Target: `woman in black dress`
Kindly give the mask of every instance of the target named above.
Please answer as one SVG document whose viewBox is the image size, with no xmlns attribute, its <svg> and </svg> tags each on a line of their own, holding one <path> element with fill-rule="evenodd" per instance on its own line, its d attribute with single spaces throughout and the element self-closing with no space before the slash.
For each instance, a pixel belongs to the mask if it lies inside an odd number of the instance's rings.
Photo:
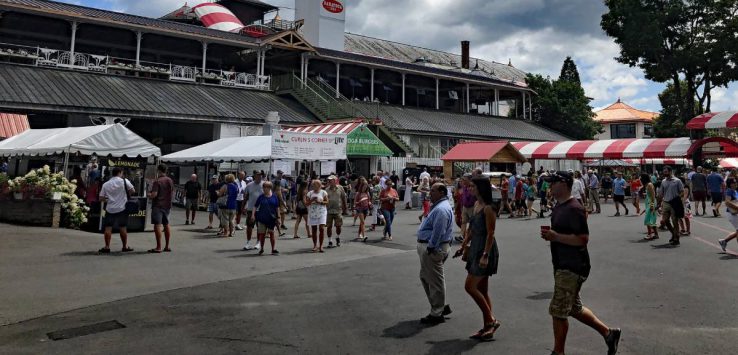
<svg viewBox="0 0 738 355">
<path fill-rule="evenodd" d="M 482 312 L 484 325 L 477 333 L 473 334 L 470 338 L 488 341 L 493 339 L 495 331 L 500 327 L 501 323 L 493 316 L 491 299 L 488 292 L 488 277 L 497 273 L 499 255 L 495 236 L 496 212 L 492 204 L 492 196 L 491 183 L 488 178 L 479 177 L 472 180 L 471 190 L 477 198 L 474 208 L 474 214 L 470 220 L 468 229 L 461 247 L 456 255 L 462 255 L 462 260 L 466 261 L 466 269 L 468 273 L 465 284 L 465 290 L 477 304 Z"/>
</svg>

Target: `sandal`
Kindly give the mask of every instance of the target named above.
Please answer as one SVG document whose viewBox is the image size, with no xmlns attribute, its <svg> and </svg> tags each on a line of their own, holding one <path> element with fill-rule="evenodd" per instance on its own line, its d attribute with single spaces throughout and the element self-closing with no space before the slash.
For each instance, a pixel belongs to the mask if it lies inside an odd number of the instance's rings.
<svg viewBox="0 0 738 355">
<path fill-rule="evenodd" d="M 133 248 L 129 247 L 125 247 L 124 249 L 123 247 L 121 251 L 124 252 L 129 252 L 133 251 Z"/>
<path fill-rule="evenodd" d="M 155 249 L 151 249 L 147 251 L 149 252 L 147 253 L 160 253 L 163 251 Z"/>
<path fill-rule="evenodd" d="M 99 253 L 106 254 L 110 253 L 110 249 L 108 248 L 102 247 L 104 248 L 99 249 L 98 252 Z"/>
<path fill-rule="evenodd" d="M 163 251 L 166 252 L 171 252 L 171 249 L 169 248 L 164 248 Z"/>
<path fill-rule="evenodd" d="M 494 336 L 496 332 L 501 325 L 500 321 L 495 320 L 494 322 L 488 325 L 491 329 L 488 330 L 481 334 L 479 340 L 482 341 L 491 341 L 495 340 Z"/>
</svg>

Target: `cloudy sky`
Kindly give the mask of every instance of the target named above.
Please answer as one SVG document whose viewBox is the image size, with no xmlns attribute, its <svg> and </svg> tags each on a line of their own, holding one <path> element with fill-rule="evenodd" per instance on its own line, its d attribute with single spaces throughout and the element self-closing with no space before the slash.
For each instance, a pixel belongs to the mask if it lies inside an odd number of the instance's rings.
<svg viewBox="0 0 738 355">
<path fill-rule="evenodd" d="M 587 95 L 594 98 L 593 106 L 599 109 L 620 99 L 635 107 L 655 111 L 661 110 L 657 96 L 665 85 L 651 82 L 645 79 L 641 71 L 616 62 L 613 58 L 618 55 L 618 47 L 599 27 L 600 18 L 606 9 L 600 0 L 460 0 L 346 0 L 346 31 L 456 53 L 460 52 L 460 40 L 471 40 L 471 56 L 507 63 L 510 58 L 514 66 L 528 72 L 557 77 L 565 56 L 571 56 L 577 64 Z M 153 17 L 161 16 L 188 1 L 190 6 L 205 1 L 201 0 L 61 0 L 72 3 Z M 713 90 L 713 111 L 738 110 L 738 84 L 726 89 Z M 290 20 L 294 15 L 295 1 L 317 1 L 313 0 L 262 0 L 273 5 L 282 7 L 279 15 Z"/>
</svg>

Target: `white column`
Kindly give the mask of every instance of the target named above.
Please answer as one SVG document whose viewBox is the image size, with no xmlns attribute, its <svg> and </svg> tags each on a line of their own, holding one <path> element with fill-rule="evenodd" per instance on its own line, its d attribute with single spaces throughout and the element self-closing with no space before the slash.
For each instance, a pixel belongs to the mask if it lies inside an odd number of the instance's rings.
<svg viewBox="0 0 738 355">
<path fill-rule="evenodd" d="M 257 64 L 256 69 L 256 75 L 259 76 L 261 71 L 261 62 L 262 64 L 261 57 L 262 53 L 260 49 L 257 49 L 257 56 L 256 60 Z"/>
<path fill-rule="evenodd" d="M 305 53 L 301 53 L 300 58 L 301 62 L 300 77 L 301 81 L 305 81 Z"/>
<path fill-rule="evenodd" d="M 263 50 L 261 58 L 261 74 L 259 75 L 265 75 L 265 66 L 266 50 Z"/>
<path fill-rule="evenodd" d="M 436 110 L 438 110 L 440 108 L 439 103 L 439 80 L 440 79 L 436 78 L 436 86 L 435 90 L 436 98 Z"/>
<path fill-rule="evenodd" d="M 405 84 L 406 74 L 404 73 L 401 74 L 402 78 L 402 106 L 405 106 Z"/>
<path fill-rule="evenodd" d="M 339 98 L 340 96 L 340 90 L 339 92 L 340 86 L 340 63 L 338 62 L 336 62 L 336 82 L 335 86 L 336 90 L 336 98 Z"/>
<path fill-rule="evenodd" d="M 522 108 L 523 118 L 525 121 L 526 117 L 526 105 L 525 92 L 523 91 L 521 92 L 522 96 Z"/>
<path fill-rule="evenodd" d="M 70 52 L 70 56 L 72 64 L 74 64 L 74 59 L 76 40 L 76 35 L 78 24 L 76 21 L 72 21 L 71 24 L 71 39 Z"/>
<path fill-rule="evenodd" d="M 204 78 L 204 76 L 206 68 L 206 64 L 207 54 L 208 44 L 207 42 L 203 42 L 202 45 L 202 73 Z"/>
<path fill-rule="evenodd" d="M 494 99 L 495 101 L 495 115 L 498 116 L 500 115 L 499 98 L 499 89 L 495 89 L 494 93 L 495 97 Z"/>
<path fill-rule="evenodd" d="M 370 71 L 370 101 L 373 102 L 374 100 L 374 76 L 375 72 L 374 68 L 371 68 Z"/>
<path fill-rule="evenodd" d="M 140 59 L 141 45 L 142 37 L 143 33 L 137 30 L 136 35 L 136 67 L 140 67 Z"/>
<path fill-rule="evenodd" d="M 470 87 L 469 83 L 466 83 L 466 113 L 469 113 L 470 111 Z"/>
</svg>

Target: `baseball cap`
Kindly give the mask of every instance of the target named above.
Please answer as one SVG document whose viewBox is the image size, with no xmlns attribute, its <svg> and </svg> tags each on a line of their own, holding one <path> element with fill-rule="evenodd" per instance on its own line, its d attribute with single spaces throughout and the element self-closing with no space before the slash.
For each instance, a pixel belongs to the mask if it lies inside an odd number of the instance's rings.
<svg viewBox="0 0 738 355">
<path fill-rule="evenodd" d="M 250 177 L 250 176 L 246 178 L 246 181 L 250 182 L 253 181 L 253 177 Z"/>
<path fill-rule="evenodd" d="M 211 178 L 212 179 L 218 179 L 219 177 L 217 174 L 216 175 L 212 175 Z"/>
<path fill-rule="evenodd" d="M 328 180 L 334 180 L 338 178 L 334 175 L 330 175 L 327 179 Z"/>
<path fill-rule="evenodd" d="M 573 175 L 570 173 L 566 171 L 556 171 L 545 178 L 545 181 L 552 183 L 562 181 L 566 182 L 567 184 L 572 183 L 573 183 Z"/>
</svg>

